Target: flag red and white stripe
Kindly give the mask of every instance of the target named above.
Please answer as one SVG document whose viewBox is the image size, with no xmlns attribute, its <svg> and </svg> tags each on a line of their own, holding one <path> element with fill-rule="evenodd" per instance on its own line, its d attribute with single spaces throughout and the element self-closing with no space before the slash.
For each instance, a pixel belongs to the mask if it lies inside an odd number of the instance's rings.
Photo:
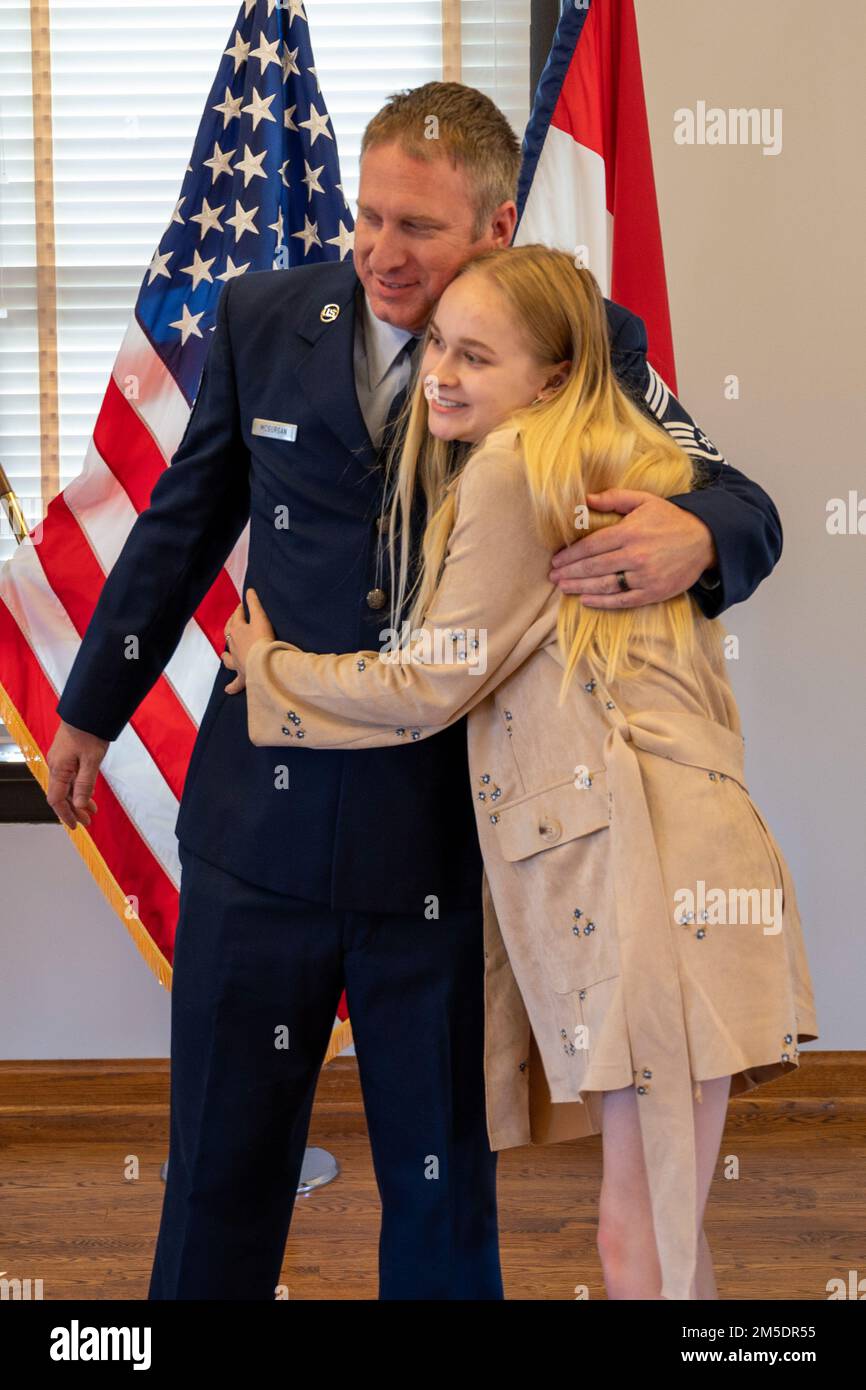
<svg viewBox="0 0 866 1390">
<path fill-rule="evenodd" d="M 133 318 L 116 359 L 81 472 L 49 505 L 43 523 L 19 547 L 0 572 L 0 638 L 3 650 L 2 681 L 6 697 L 41 754 L 49 747 L 59 723 L 55 708 L 104 583 L 140 511 L 147 507 L 152 488 L 182 438 L 190 408 L 170 373 Z M 168 666 L 106 754 L 94 796 L 100 808 L 87 830 L 80 826 L 72 838 L 87 836 L 147 930 L 169 968 L 177 915 L 180 867 L 174 830 L 186 769 L 224 648 L 224 624 L 240 600 L 248 543 L 247 525 L 220 574 L 187 626 Z M 128 381 L 137 381 L 137 399 L 126 394 Z M 4 708 L 3 718 L 12 728 L 16 714 Z"/>
</svg>

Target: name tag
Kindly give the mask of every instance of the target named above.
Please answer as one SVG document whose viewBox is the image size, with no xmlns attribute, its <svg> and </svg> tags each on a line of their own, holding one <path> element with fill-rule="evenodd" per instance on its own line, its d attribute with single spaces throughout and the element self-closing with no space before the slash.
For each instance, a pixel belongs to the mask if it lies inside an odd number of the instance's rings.
<svg viewBox="0 0 866 1390">
<path fill-rule="evenodd" d="M 297 433 L 297 425 L 293 423 L 282 422 L 254 417 L 252 424 L 252 434 L 265 437 L 289 441 L 295 441 Z"/>
</svg>

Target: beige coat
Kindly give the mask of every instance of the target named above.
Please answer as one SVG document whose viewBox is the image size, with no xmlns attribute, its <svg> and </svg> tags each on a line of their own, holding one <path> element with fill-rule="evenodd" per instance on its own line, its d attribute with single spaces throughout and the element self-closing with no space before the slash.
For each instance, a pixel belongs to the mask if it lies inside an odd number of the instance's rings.
<svg viewBox="0 0 866 1390">
<path fill-rule="evenodd" d="M 256 745 L 363 748 L 425 738 L 468 713 L 469 763 L 484 861 L 485 1063 L 488 1132 L 492 1149 L 599 1133 L 602 1091 L 635 1086 L 666 1298 L 688 1298 L 697 1252 L 693 1099 L 700 1100 L 700 1081 L 731 1074 L 733 1095 L 796 1067 L 799 1043 L 819 1036 L 794 887 L 781 852 L 745 787 L 740 721 L 722 660 L 699 654 L 690 668 L 679 668 L 664 642 L 646 653 L 650 666 L 640 678 L 607 688 L 581 666 L 562 706 L 557 704 L 562 665 L 555 634 L 558 592 L 548 580 L 550 553 L 534 531 L 522 457 L 514 429 L 495 431 L 463 472 L 447 562 L 412 663 L 383 661 L 379 652 L 327 655 L 305 654 L 288 642 L 258 640 L 249 650 L 246 683 L 249 735 Z"/>
</svg>

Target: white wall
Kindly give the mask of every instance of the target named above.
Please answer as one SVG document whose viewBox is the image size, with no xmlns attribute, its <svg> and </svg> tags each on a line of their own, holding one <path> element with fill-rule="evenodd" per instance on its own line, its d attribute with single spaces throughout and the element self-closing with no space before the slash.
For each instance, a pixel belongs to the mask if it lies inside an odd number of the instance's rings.
<svg viewBox="0 0 866 1390">
<path fill-rule="evenodd" d="M 866 879 L 866 743 L 862 700 L 866 683 L 862 608 L 866 586 L 866 535 L 828 535 L 826 502 L 856 489 L 866 505 L 863 441 L 866 436 L 866 284 L 862 255 L 866 184 L 862 176 L 864 112 L 862 56 L 866 48 L 866 9 L 859 0 L 838 0 L 819 17 L 806 0 L 638 0 L 636 4 L 681 400 L 731 461 L 769 490 L 781 513 L 785 545 L 779 566 L 750 600 L 724 614 L 725 626 L 740 638 L 740 658 L 729 667 L 743 717 L 749 790 L 777 836 L 794 877 L 816 992 L 820 1038 L 812 1048 L 863 1049 L 864 950 L 862 921 Z M 708 106 L 782 108 L 782 151 L 773 157 L 749 146 L 676 145 L 673 112 L 701 101 Z M 730 372 L 740 376 L 740 400 L 725 400 L 722 383 Z"/>
<path fill-rule="evenodd" d="M 3 886 L 0 932 L 0 1058 L 33 1059 L 169 1056 L 170 996 L 146 965 L 122 922 L 108 904 L 61 825 L 4 825 L 0 826 L 0 869 Z"/>
</svg>

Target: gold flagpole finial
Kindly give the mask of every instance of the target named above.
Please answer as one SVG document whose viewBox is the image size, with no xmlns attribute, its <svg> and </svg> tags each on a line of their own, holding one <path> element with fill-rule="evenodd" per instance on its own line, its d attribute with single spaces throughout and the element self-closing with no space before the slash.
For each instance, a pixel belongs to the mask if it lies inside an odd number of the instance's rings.
<svg viewBox="0 0 866 1390">
<path fill-rule="evenodd" d="M 31 534 L 17 496 L 5 471 L 0 463 L 0 501 L 18 545 Z"/>
</svg>

